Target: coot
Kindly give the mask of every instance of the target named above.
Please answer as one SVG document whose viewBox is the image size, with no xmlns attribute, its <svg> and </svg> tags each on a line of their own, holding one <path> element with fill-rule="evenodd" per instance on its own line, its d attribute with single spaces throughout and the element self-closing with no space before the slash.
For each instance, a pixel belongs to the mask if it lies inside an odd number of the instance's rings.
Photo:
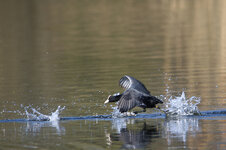
<svg viewBox="0 0 226 150">
<path fill-rule="evenodd" d="M 118 93 L 111 96 L 110 94 L 105 102 L 105 104 L 109 102 L 115 102 L 119 101 L 118 106 L 118 108 L 121 113 L 126 112 L 134 108 L 135 107 L 139 107 L 143 108 L 144 113 L 146 110 L 146 108 L 157 108 L 156 105 L 156 104 L 163 103 L 163 101 L 151 95 L 150 93 L 142 83 L 136 79 L 130 76 L 126 75 L 119 80 L 119 85 L 125 89 L 125 90 L 122 94 Z"/>
</svg>

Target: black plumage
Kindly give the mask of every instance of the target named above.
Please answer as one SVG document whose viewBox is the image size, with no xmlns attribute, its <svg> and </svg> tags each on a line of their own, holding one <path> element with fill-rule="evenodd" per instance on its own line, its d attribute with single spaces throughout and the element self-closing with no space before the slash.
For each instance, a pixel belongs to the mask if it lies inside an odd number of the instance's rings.
<svg viewBox="0 0 226 150">
<path fill-rule="evenodd" d="M 132 109 L 137 106 L 143 108 L 145 112 L 146 107 L 147 108 L 152 108 L 156 107 L 156 104 L 163 103 L 163 101 L 151 95 L 150 93 L 142 83 L 136 79 L 130 76 L 126 75 L 119 80 L 119 85 L 125 89 L 125 91 L 121 94 L 114 94 L 113 96 L 109 96 L 105 103 L 111 102 L 115 102 L 119 101 L 118 106 L 118 108 L 121 113 L 126 112 Z"/>
</svg>

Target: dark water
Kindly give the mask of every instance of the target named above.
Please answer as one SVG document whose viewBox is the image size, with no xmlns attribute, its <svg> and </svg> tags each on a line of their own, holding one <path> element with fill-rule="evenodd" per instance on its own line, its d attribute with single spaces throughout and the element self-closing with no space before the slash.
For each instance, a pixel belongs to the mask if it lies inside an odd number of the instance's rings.
<svg viewBox="0 0 226 150">
<path fill-rule="evenodd" d="M 200 111 L 215 110 L 225 110 L 226 104 L 226 2 L 222 0 L 193 0 L 189 1 L 183 0 L 179 1 L 149 0 L 140 1 L 130 0 L 121 1 L 89 0 L 79 1 L 69 0 L 65 1 L 57 0 L 0 0 L 0 120 L 26 118 L 25 107 L 30 106 L 45 114 L 51 114 L 59 106 L 67 107 L 60 113 L 63 118 L 72 117 L 102 115 L 109 115 L 113 111 L 112 106 L 103 104 L 108 95 L 123 91 L 118 85 L 118 80 L 125 74 L 133 76 L 142 81 L 153 95 L 163 97 L 167 99 L 171 96 L 179 96 L 183 90 L 188 97 L 201 97 L 201 102 L 198 106 Z M 62 120 L 58 122 L 16 121 L 9 122 L 5 121 L 0 122 L 0 149 L 127 149 L 226 149 L 226 115 L 214 115 L 205 117 L 165 118 L 166 117 L 148 118 L 142 117 L 134 118 L 77 120 Z M 148 109 L 147 113 L 155 112 Z"/>
</svg>

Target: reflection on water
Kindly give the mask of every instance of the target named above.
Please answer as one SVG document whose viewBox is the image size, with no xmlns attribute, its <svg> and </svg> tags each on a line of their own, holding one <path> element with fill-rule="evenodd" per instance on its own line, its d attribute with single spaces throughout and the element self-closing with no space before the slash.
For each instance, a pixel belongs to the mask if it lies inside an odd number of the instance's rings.
<svg viewBox="0 0 226 150">
<path fill-rule="evenodd" d="M 152 138 L 157 138 L 160 136 L 158 131 L 157 129 L 157 125 L 150 125 L 146 123 L 146 120 L 140 120 L 130 119 L 120 118 L 118 119 L 114 119 L 112 122 L 112 128 L 117 130 L 116 131 L 116 132 L 109 134 L 110 133 L 106 133 L 107 143 L 110 146 L 113 141 L 118 141 L 120 140 L 123 144 L 121 147 L 121 149 L 137 149 L 144 148 L 150 143 L 151 143 Z M 130 125 L 132 125 L 131 127 L 127 127 Z"/>
<path fill-rule="evenodd" d="M 199 120 L 198 118 L 188 117 L 180 117 L 182 118 L 172 119 L 174 118 L 168 119 L 164 122 L 164 127 L 163 134 L 167 140 L 168 144 L 171 145 L 171 140 L 173 140 L 175 138 L 184 142 L 185 144 L 187 141 L 187 134 L 192 132 L 193 133 L 197 133 L 202 130 L 201 129 L 199 126 Z"/>
<path fill-rule="evenodd" d="M 29 122 L 24 122 L 10 123 L 0 124 L 1 125 L 0 134 L 0 143 L 2 147 L 6 147 L 3 149 L 24 149 L 39 148 L 43 147 L 56 146 L 58 142 L 59 143 L 60 143 L 62 139 L 61 137 L 66 134 L 66 129 L 57 121 L 51 122 L 47 122 L 27 121 Z M 54 134 L 53 143 L 49 141 Z M 23 142 L 23 144 L 20 143 Z"/>
<path fill-rule="evenodd" d="M 161 122 L 155 122 L 151 124 L 146 123 L 146 119 L 140 120 L 124 118 L 113 119 L 112 122 L 112 128 L 116 131 L 111 134 L 106 132 L 105 134 L 107 143 L 107 145 L 110 145 L 115 141 L 119 140 L 123 142 L 123 148 L 130 149 L 145 148 L 146 145 L 151 142 L 151 139 L 154 138 L 162 137 L 166 139 L 169 146 L 173 145 L 171 141 L 182 141 L 186 146 L 187 138 L 188 134 L 192 134 L 193 137 L 197 134 L 195 133 L 201 132 L 201 128 L 199 125 L 199 118 L 187 117 L 181 117 L 179 118 L 173 118 L 162 120 L 158 120 Z M 140 126 L 141 122 L 143 124 Z"/>
<path fill-rule="evenodd" d="M 121 131 L 121 129 L 126 128 L 128 124 L 134 124 L 134 119 L 122 118 L 115 118 L 117 119 L 113 119 L 112 122 L 112 128 L 116 130 L 117 133 L 120 133 Z"/>
<path fill-rule="evenodd" d="M 59 125 L 59 121 L 55 121 L 41 122 L 30 121 L 26 123 L 25 130 L 22 132 L 25 132 L 26 135 L 30 135 L 35 136 L 40 134 L 41 129 L 50 128 L 51 128 L 55 129 L 55 133 L 59 135 L 64 135 L 65 133 L 65 129 L 64 127 Z M 50 136 L 48 135 L 43 135 L 46 136 Z"/>
<path fill-rule="evenodd" d="M 190 117 L 170 118 L 147 119 L 141 118 L 117 118 L 105 120 L 91 119 L 93 120 L 78 120 L 48 121 L 35 121 L 21 122 L 1 123 L 0 142 L 7 146 L 3 139 L 8 139 L 9 141 L 16 141 L 12 145 L 16 149 L 18 142 L 15 140 L 23 134 L 23 140 L 27 141 L 32 144 L 28 145 L 36 148 L 52 146 L 55 145 L 51 141 L 59 143 L 61 148 L 88 149 L 92 148 L 101 149 L 154 149 L 176 148 L 195 148 L 193 147 L 207 149 L 209 146 L 207 141 L 212 141 L 216 138 L 219 144 L 210 146 L 214 149 L 218 146 L 222 146 L 225 142 L 224 132 L 219 131 L 225 131 L 225 123 L 222 119 L 222 116 L 212 118 L 211 116 L 207 117 L 197 116 Z M 210 133 L 212 137 L 206 137 L 207 131 L 217 126 L 216 132 Z M 35 145 L 41 141 L 35 139 L 41 139 L 42 143 L 37 146 Z M 65 141 L 65 137 L 69 138 Z M 217 135 L 223 136 L 221 138 Z M 66 141 L 67 145 L 64 145 Z M 26 146 L 29 144 L 23 144 Z"/>
</svg>

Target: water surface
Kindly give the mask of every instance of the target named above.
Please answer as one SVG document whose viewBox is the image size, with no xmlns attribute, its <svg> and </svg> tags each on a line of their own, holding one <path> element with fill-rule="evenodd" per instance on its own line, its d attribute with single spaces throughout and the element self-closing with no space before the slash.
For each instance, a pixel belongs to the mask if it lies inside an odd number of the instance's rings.
<svg viewBox="0 0 226 150">
<path fill-rule="evenodd" d="M 109 94 L 123 91 L 118 85 L 118 80 L 125 74 L 133 76 L 142 81 L 153 95 L 160 97 L 166 100 L 173 96 L 180 96 L 183 90 L 188 97 L 197 96 L 202 100 L 198 106 L 200 111 L 213 110 L 221 110 L 226 108 L 226 24 L 225 20 L 226 14 L 225 4 L 223 0 L 170 1 L 152 0 L 138 1 L 130 0 L 122 1 L 86 0 L 82 1 L 24 0 L 9 0 L 0 2 L 0 120 L 15 119 L 26 119 L 25 107 L 29 106 L 45 114 L 50 114 L 56 110 L 59 105 L 66 108 L 60 113 L 61 117 L 71 117 L 105 115 L 109 115 L 113 110 L 111 105 L 104 106 L 103 103 Z M 0 122 L 0 144 L 2 149 L 28 149 L 32 148 L 53 149 L 139 149 L 226 149 L 226 138 L 225 117 L 214 116 L 206 119 L 193 117 L 180 119 L 152 118 L 124 118 L 113 120 L 66 120 L 55 123 L 49 122 Z M 148 110 L 147 113 L 153 113 L 155 110 Z"/>
</svg>

